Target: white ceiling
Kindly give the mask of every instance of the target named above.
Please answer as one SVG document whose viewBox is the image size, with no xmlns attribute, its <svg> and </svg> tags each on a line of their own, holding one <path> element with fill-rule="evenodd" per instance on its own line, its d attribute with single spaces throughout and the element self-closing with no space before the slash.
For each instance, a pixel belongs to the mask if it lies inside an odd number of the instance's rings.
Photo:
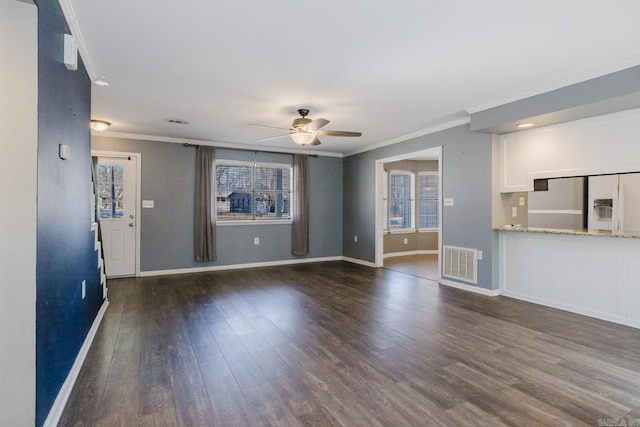
<svg viewBox="0 0 640 427">
<path fill-rule="evenodd" d="M 274 129 L 251 127 L 249 123 L 288 128 L 299 107 L 311 109 L 310 118 L 324 117 L 332 122 L 323 129 L 364 132 L 361 138 L 321 137 L 322 145 L 310 149 L 315 152 L 350 154 L 468 118 L 469 113 L 640 64 L 640 0 L 397 0 L 326 0 L 319 2 L 284 0 L 257 1 L 155 0 L 60 0 L 91 78 L 108 80 L 109 87 L 92 86 L 92 117 L 113 123 L 107 134 L 141 134 L 281 149 L 297 148 L 288 137 L 258 143 L 262 139 L 285 133 Z M 186 119 L 188 125 L 168 124 L 166 118 Z"/>
</svg>

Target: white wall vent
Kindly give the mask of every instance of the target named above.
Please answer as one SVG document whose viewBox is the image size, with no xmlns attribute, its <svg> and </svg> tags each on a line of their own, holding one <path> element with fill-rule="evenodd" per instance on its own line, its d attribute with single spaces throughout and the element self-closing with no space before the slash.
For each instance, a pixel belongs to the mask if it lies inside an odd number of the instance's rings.
<svg viewBox="0 0 640 427">
<path fill-rule="evenodd" d="M 470 283 L 477 284 L 477 250 L 475 249 L 464 248 L 449 246 L 443 246 L 444 255 L 443 264 L 443 276 L 446 277 L 453 278 Z"/>
</svg>

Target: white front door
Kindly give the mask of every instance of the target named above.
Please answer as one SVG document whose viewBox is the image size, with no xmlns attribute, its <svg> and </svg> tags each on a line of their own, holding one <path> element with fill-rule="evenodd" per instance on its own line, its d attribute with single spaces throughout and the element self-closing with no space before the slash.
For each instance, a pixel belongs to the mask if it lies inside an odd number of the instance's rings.
<svg viewBox="0 0 640 427">
<path fill-rule="evenodd" d="M 98 157 L 98 165 L 99 217 L 102 234 L 103 253 L 107 277 L 135 276 L 136 272 L 136 236 L 137 220 L 136 216 L 137 196 L 137 165 L 136 160 L 130 157 Z"/>
</svg>

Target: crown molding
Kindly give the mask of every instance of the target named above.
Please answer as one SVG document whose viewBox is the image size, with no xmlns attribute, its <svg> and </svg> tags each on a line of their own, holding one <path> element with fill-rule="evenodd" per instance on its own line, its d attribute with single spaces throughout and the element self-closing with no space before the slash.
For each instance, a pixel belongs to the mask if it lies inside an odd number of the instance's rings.
<svg viewBox="0 0 640 427">
<path fill-rule="evenodd" d="M 71 0 L 58 0 L 58 1 L 71 32 L 75 39 L 77 47 L 91 81 L 95 80 L 97 77 L 94 67 L 81 31 L 75 11 L 73 6 Z"/>
<path fill-rule="evenodd" d="M 314 155 L 326 157 L 344 157 L 342 153 L 332 152 L 317 151 L 302 149 L 290 149 L 279 147 L 269 147 L 261 145 L 255 145 L 225 142 L 185 138 L 181 138 L 153 135 L 104 131 L 99 133 L 92 131 L 92 136 L 109 137 L 127 139 L 135 139 L 148 141 L 165 142 L 178 144 L 201 145 L 223 148 L 269 152 L 292 154 L 301 154 Z"/>
<path fill-rule="evenodd" d="M 422 130 L 407 134 L 394 138 L 371 145 L 345 154 L 344 157 L 350 156 L 392 145 L 419 137 L 431 134 L 462 125 L 470 123 L 470 115 L 462 118 L 436 125 Z"/>
<path fill-rule="evenodd" d="M 469 115 L 492 108 L 518 101 L 545 93 L 600 77 L 640 65 L 640 54 L 621 61 L 619 61 L 562 79 L 556 80 L 540 86 L 516 93 L 510 96 L 484 104 L 464 109 Z"/>
</svg>

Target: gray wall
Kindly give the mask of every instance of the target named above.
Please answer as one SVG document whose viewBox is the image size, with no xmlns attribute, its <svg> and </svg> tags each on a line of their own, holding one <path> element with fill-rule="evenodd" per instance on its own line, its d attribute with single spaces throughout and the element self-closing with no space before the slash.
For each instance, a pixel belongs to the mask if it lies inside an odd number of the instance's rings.
<svg viewBox="0 0 640 427">
<path fill-rule="evenodd" d="M 493 246 L 492 241 L 493 233 L 491 228 L 492 212 L 492 138 L 490 134 L 471 133 L 467 124 L 385 147 L 344 158 L 344 238 L 343 243 L 345 256 L 375 263 L 375 161 L 380 159 L 418 151 L 439 146 L 443 146 L 442 163 L 442 198 L 454 198 L 454 206 L 444 207 L 441 217 L 442 222 L 443 244 L 477 249 L 483 251 L 483 260 L 478 263 L 478 286 L 491 289 L 497 288 L 498 281 L 492 273 Z M 358 235 L 358 242 L 354 242 L 353 235 Z"/>
<path fill-rule="evenodd" d="M 142 209 L 141 222 L 141 272 L 287 260 L 303 258 L 342 256 L 342 159 L 330 157 L 309 158 L 311 202 L 310 233 L 310 254 L 306 257 L 295 257 L 290 254 L 291 236 L 291 225 L 282 224 L 217 226 L 217 262 L 198 262 L 194 260 L 193 237 L 195 148 L 172 143 L 94 136 L 92 140 L 92 149 L 127 152 L 137 152 L 142 154 L 142 200 L 154 200 L 156 206 L 152 209 Z M 217 148 L 217 159 L 287 163 L 292 164 L 292 155 Z M 260 245 L 253 245 L 254 237 L 260 237 Z"/>
</svg>

